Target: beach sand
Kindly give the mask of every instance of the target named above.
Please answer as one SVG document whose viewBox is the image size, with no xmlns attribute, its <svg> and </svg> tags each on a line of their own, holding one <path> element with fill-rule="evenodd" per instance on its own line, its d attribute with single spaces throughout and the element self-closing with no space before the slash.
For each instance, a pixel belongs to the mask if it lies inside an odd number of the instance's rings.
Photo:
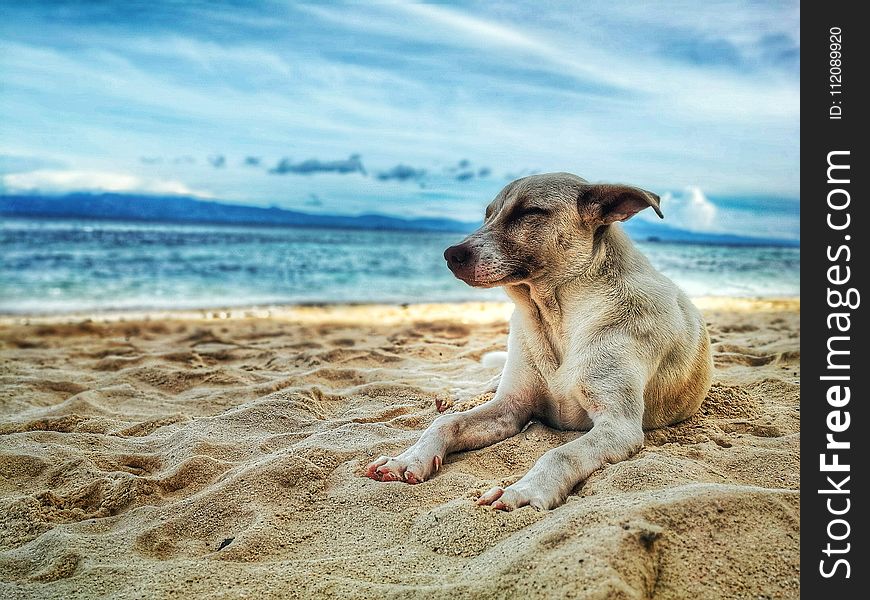
<svg viewBox="0 0 870 600">
<path fill-rule="evenodd" d="M 437 415 L 435 401 L 468 382 L 482 382 L 495 372 L 478 364 L 483 352 L 505 348 L 509 304 L 321 307 L 243 310 L 205 315 L 198 312 L 51 318 L 5 318 L 0 323 L 0 591 L 2 598 L 540 598 L 796 598 L 799 594 L 799 301 L 698 299 L 714 343 L 716 371 L 712 388 L 698 415 L 677 426 L 648 432 L 644 449 L 631 459 L 599 469 L 558 508 L 544 513 L 528 507 L 507 514 L 473 504 L 480 491 L 516 480 L 547 450 L 583 434 L 551 430 L 535 422 L 519 435 L 484 449 L 450 456 L 434 479 L 417 486 L 362 478 L 362 468 L 375 457 L 404 450 Z"/>
</svg>

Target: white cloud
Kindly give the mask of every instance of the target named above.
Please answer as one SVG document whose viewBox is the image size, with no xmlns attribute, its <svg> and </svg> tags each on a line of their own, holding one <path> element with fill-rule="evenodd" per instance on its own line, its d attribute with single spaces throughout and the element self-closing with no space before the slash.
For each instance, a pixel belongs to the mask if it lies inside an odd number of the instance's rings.
<svg viewBox="0 0 870 600">
<path fill-rule="evenodd" d="M 662 209 L 668 220 L 677 227 L 692 231 L 707 232 L 716 230 L 717 207 L 708 199 L 700 188 L 695 186 L 687 186 L 680 195 L 675 195 L 669 192 L 665 193 L 661 199 Z"/>
<path fill-rule="evenodd" d="M 552 54 L 553 50 L 547 45 L 530 37 L 517 29 L 486 20 L 480 19 L 470 15 L 444 7 L 432 5 L 412 3 L 400 3 L 390 7 L 404 10 L 411 14 L 462 33 L 477 44 L 485 46 L 491 43 L 539 53 Z"/>
<path fill-rule="evenodd" d="M 15 193 L 20 192 L 61 193 L 77 191 L 106 192 L 130 192 L 211 197 L 209 193 L 191 189 L 182 182 L 171 180 L 148 179 L 123 173 L 95 171 L 55 170 L 39 170 L 31 172 L 10 174 L 2 177 L 2 186 L 6 191 Z"/>
</svg>

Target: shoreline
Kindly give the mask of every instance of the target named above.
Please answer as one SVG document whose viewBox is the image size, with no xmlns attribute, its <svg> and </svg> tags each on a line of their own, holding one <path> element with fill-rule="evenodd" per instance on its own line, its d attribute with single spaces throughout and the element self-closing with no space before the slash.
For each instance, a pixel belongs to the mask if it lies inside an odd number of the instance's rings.
<svg viewBox="0 0 870 600">
<path fill-rule="evenodd" d="M 351 317 L 370 318 L 372 309 L 390 322 L 417 316 L 428 318 L 457 319 L 456 306 L 470 309 L 460 317 L 467 323 L 485 323 L 500 320 L 497 315 L 504 313 L 508 319 L 514 303 L 507 300 L 502 302 L 488 301 L 428 302 L 410 303 L 327 303 L 226 306 L 195 308 L 161 309 L 117 309 L 44 313 L 40 312 L 22 313 L 0 313 L 0 326 L 36 324 L 71 324 L 86 321 L 109 323 L 130 321 L 271 319 L 305 322 L 333 321 L 338 322 L 357 322 Z M 741 311 L 800 309 L 800 296 L 745 297 L 712 295 L 689 298 L 701 311 L 726 309 Z"/>
</svg>

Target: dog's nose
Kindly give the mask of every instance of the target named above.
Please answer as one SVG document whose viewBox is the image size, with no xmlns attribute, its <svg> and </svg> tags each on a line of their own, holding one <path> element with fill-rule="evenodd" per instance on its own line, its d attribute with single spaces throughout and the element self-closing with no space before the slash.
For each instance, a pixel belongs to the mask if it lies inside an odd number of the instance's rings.
<svg viewBox="0 0 870 600">
<path fill-rule="evenodd" d="M 470 254 L 468 247 L 464 244 L 448 247 L 444 253 L 444 257 L 450 267 L 463 265 L 468 261 Z"/>
</svg>

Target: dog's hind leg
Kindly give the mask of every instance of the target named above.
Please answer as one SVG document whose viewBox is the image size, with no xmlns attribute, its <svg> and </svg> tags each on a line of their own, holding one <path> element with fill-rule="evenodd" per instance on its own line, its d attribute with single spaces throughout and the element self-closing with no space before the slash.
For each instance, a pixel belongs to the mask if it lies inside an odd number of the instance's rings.
<svg viewBox="0 0 870 600">
<path fill-rule="evenodd" d="M 474 385 L 473 383 L 469 383 L 468 387 L 464 387 L 453 392 L 450 399 L 437 398 L 435 402 L 438 412 L 443 412 L 454 405 L 468 401 L 484 394 L 496 392 L 502 376 L 501 372 L 482 384 Z"/>
<path fill-rule="evenodd" d="M 439 412 L 443 412 L 454 405 L 460 403 L 468 401 L 484 394 L 496 392 L 502 377 L 502 372 L 505 367 L 509 353 L 502 351 L 495 351 L 484 354 L 481 359 L 481 363 L 484 367 L 496 369 L 497 368 L 500 372 L 482 385 L 474 382 L 469 382 L 461 388 L 454 390 L 450 398 L 440 398 L 436 399 L 436 407 Z"/>
</svg>

